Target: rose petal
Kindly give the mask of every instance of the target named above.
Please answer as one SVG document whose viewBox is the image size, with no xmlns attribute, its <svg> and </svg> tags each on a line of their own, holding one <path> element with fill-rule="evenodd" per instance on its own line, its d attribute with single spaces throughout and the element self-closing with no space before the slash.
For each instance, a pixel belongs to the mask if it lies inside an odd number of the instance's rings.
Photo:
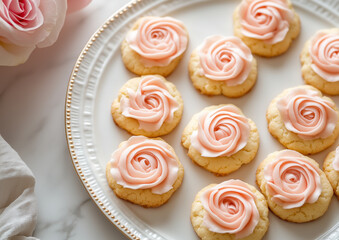
<svg viewBox="0 0 339 240">
<path fill-rule="evenodd" d="M 42 22 L 44 23 L 37 28 L 33 30 L 29 24 L 28 24 L 26 29 L 24 26 L 17 28 L 4 20 L 3 18 L 0 18 L 0 36 L 2 36 L 1 41 L 7 43 L 24 47 L 29 47 L 29 48 L 37 46 L 40 47 L 44 47 L 48 46 L 52 44 L 56 41 L 58 35 L 64 22 L 66 10 L 66 0 L 45 0 L 40 2 L 40 5 L 35 5 L 33 4 L 30 6 L 38 8 L 38 9 L 31 10 L 36 12 L 36 15 L 34 21 L 37 21 L 37 24 Z M 26 17 L 32 17 L 31 15 Z M 38 3 L 40 1 L 35 1 Z M 3 12 L 4 10 L 0 11 Z"/>
<path fill-rule="evenodd" d="M 24 63 L 28 58 L 32 52 L 35 48 L 36 47 L 22 47 L 6 43 L 1 43 L 0 46 L 0 65 L 3 66 L 15 66 Z"/>
<path fill-rule="evenodd" d="M 66 0 L 62 0 L 46 1 L 46 0 L 41 2 L 40 7 L 41 10 L 45 18 L 41 31 L 44 32 L 49 33 L 47 37 L 41 41 L 37 43 L 37 47 L 41 48 L 50 46 L 55 43 L 58 37 L 65 20 L 67 5 Z"/>
</svg>

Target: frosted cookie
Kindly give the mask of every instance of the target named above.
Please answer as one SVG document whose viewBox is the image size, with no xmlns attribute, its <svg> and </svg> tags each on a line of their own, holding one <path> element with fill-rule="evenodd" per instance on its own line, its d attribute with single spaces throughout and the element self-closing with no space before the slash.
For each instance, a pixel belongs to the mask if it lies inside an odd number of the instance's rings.
<svg viewBox="0 0 339 240">
<path fill-rule="evenodd" d="M 234 180 L 232 179 L 218 184 L 213 184 L 209 185 L 198 192 L 192 205 L 191 212 L 191 223 L 197 235 L 204 240 L 216 239 L 221 240 L 232 240 L 236 239 L 247 240 L 259 240 L 264 236 L 269 226 L 268 209 L 266 201 L 263 195 L 254 187 L 240 180 Z"/>
<path fill-rule="evenodd" d="M 200 46 L 192 52 L 189 63 L 189 73 L 194 86 L 203 94 L 210 95 L 218 95 L 222 94 L 228 97 L 239 97 L 247 93 L 252 88 L 256 81 L 257 75 L 257 64 L 256 60 L 252 55 L 250 50 L 238 37 L 226 37 L 218 35 L 207 37 Z"/>
<path fill-rule="evenodd" d="M 326 212 L 333 196 L 333 191 L 331 186 L 325 175 L 320 169 L 318 163 L 312 159 L 292 150 L 283 150 L 269 154 L 265 160 L 260 164 L 257 170 L 256 177 L 257 183 L 267 200 L 270 210 L 281 219 L 299 223 L 311 221 L 320 217 Z"/>
<path fill-rule="evenodd" d="M 290 88 L 285 90 L 275 98 L 271 102 L 267 110 L 266 116 L 268 124 L 268 129 L 272 135 L 283 145 L 287 148 L 298 151 L 304 154 L 315 154 L 331 146 L 335 141 L 339 134 L 339 123 L 338 119 L 339 113 L 335 104 L 330 98 L 323 96 L 320 91 L 310 86 L 297 86 L 299 87 Z"/>
<path fill-rule="evenodd" d="M 177 66 L 186 50 L 188 43 L 188 34 L 182 22 L 170 17 L 161 17 L 149 16 L 140 18 L 134 25 L 127 35 L 121 46 L 122 59 L 127 69 L 138 75 L 159 74 L 165 76 L 169 75 Z"/>
<path fill-rule="evenodd" d="M 293 40 L 299 35 L 300 29 L 300 22 L 299 17 L 295 12 L 290 1 L 288 0 L 243 0 L 235 10 L 233 16 L 233 23 L 234 35 L 242 39 L 247 46 L 251 49 L 252 53 L 267 57 L 271 57 L 279 55 L 287 51 Z"/>
<path fill-rule="evenodd" d="M 125 83 L 119 92 L 118 96 L 114 101 L 111 108 L 111 113 L 116 124 L 120 127 L 135 135 L 143 135 L 149 137 L 155 137 L 167 134 L 173 130 L 177 125 L 180 122 L 183 110 L 183 101 L 180 94 L 176 88 L 175 85 L 167 81 L 161 75 L 148 75 L 143 77 L 134 78 Z"/>
<path fill-rule="evenodd" d="M 332 186 L 337 197 L 339 200 L 339 146 L 338 146 L 335 151 L 330 152 L 327 156 L 323 164 L 323 170 L 326 175 L 327 178 Z"/>
<path fill-rule="evenodd" d="M 110 187 L 118 197 L 144 207 L 157 207 L 167 202 L 171 196 L 181 184 L 184 176 L 184 170 L 172 147 L 160 138 L 154 139 L 150 139 L 143 136 L 133 136 L 126 141 L 122 142 L 117 150 L 112 153 L 111 160 L 107 163 L 106 170 L 106 177 Z"/>
<path fill-rule="evenodd" d="M 309 40 L 305 44 L 300 56 L 302 67 L 301 69 L 303 78 L 306 83 L 311 85 L 319 89 L 324 93 L 332 95 L 339 95 L 339 28 L 333 28 L 319 31 Z"/>
<path fill-rule="evenodd" d="M 188 155 L 194 163 L 217 175 L 226 175 L 238 169 L 244 164 L 249 163 L 256 155 L 259 145 L 259 135 L 258 130 L 254 122 L 250 119 L 245 117 L 239 108 L 230 104 L 221 104 L 223 105 L 208 106 L 199 113 L 194 115 L 184 130 L 182 136 L 182 143 L 184 147 L 188 149 Z"/>
</svg>

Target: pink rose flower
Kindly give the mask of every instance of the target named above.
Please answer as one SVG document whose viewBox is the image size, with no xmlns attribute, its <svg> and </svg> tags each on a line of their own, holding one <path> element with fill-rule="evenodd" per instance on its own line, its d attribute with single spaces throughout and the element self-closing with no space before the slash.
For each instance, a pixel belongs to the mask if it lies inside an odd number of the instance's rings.
<svg viewBox="0 0 339 240">
<path fill-rule="evenodd" d="M 11 66 L 17 65 L 25 62 L 28 58 L 33 50 L 37 47 L 41 48 L 50 46 L 57 40 L 59 33 L 64 23 L 67 9 L 67 0 L 1 0 L 0 5 L 0 65 Z M 75 0 L 72 0 L 70 5 L 74 9 L 78 9 L 74 6 L 85 6 L 90 0 L 77 1 L 79 4 L 74 4 Z"/>
</svg>

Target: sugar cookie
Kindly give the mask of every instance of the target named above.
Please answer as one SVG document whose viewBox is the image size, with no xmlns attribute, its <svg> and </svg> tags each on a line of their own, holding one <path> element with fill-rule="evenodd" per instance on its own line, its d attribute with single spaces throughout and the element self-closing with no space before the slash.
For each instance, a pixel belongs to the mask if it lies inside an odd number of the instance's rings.
<svg viewBox="0 0 339 240">
<path fill-rule="evenodd" d="M 279 55 L 287 51 L 293 40 L 299 35 L 300 29 L 300 22 L 299 17 L 294 10 L 290 0 L 243 0 L 233 13 L 234 35 L 242 39 L 247 46 L 251 49 L 252 53 L 267 57 L 271 57 Z"/>
<path fill-rule="evenodd" d="M 187 48 L 188 42 L 188 33 L 182 22 L 171 17 L 163 17 L 147 16 L 139 19 L 128 33 L 125 39 L 122 43 L 121 48 L 122 59 L 127 69 L 138 75 L 158 74 L 163 76 L 167 76 L 177 67 Z"/>
<path fill-rule="evenodd" d="M 259 145 L 259 134 L 256 125 L 252 120 L 245 117 L 239 108 L 231 104 L 224 104 L 207 107 L 199 113 L 194 115 L 184 130 L 182 136 L 182 143 L 184 147 L 188 149 L 188 155 L 194 163 L 217 175 L 226 175 L 238 169 L 242 165 L 250 162 L 256 155 Z"/>
<path fill-rule="evenodd" d="M 272 100 L 267 110 L 266 116 L 268 124 L 268 129 L 273 136 L 283 145 L 287 148 L 298 151 L 304 154 L 313 154 L 322 151 L 332 145 L 339 134 L 339 123 L 338 119 L 339 113 L 335 104 L 329 97 L 322 96 L 321 92 L 313 87 L 305 85 L 287 89 Z"/>
<path fill-rule="evenodd" d="M 180 122 L 183 110 L 183 101 L 180 94 L 174 84 L 165 80 L 165 78 L 159 75 L 148 75 L 143 77 L 134 78 L 125 83 L 119 92 L 118 96 L 114 101 L 111 108 L 111 113 L 116 124 L 120 127 L 135 135 L 143 135 L 149 137 L 155 137 L 167 134 L 173 130 L 177 125 Z"/>
<path fill-rule="evenodd" d="M 150 139 L 143 136 L 133 136 L 126 141 L 122 142 L 117 150 L 113 152 L 111 159 L 107 164 L 106 171 L 106 177 L 109 185 L 118 197 L 139 205 L 146 207 L 157 207 L 167 202 L 171 196 L 181 184 L 184 176 L 184 170 L 172 147 L 160 138 L 154 139 Z"/>
<path fill-rule="evenodd" d="M 323 164 L 323 170 L 326 175 L 327 178 L 332 186 L 337 197 L 339 200 L 339 146 L 338 146 L 335 151 L 330 152 L 327 156 Z"/>
<path fill-rule="evenodd" d="M 257 183 L 267 200 L 270 210 L 281 219 L 299 223 L 311 221 L 320 217 L 326 212 L 333 196 L 333 191 L 331 186 L 325 175 L 320 169 L 318 163 L 312 159 L 292 150 L 283 150 L 269 154 L 265 160 L 260 164 L 257 170 L 256 177 Z"/>
<path fill-rule="evenodd" d="M 202 189 L 196 196 L 191 208 L 191 222 L 194 229 L 198 236 L 203 240 L 217 239 L 222 240 L 231 240 L 235 239 L 248 240 L 259 240 L 264 236 L 269 226 L 268 211 L 267 203 L 263 195 L 254 187 L 240 180 L 234 180 L 232 179 L 218 184 L 212 184 Z"/>
<path fill-rule="evenodd" d="M 319 31 L 309 40 L 306 42 L 301 54 L 300 58 L 302 66 L 301 70 L 303 78 L 306 83 L 311 85 L 315 87 L 324 93 L 332 95 L 339 95 L 339 60 L 338 55 L 339 47 L 339 28 L 335 28 L 331 29 L 327 29 Z M 337 55 L 335 54 L 337 51 Z"/>
<path fill-rule="evenodd" d="M 226 37 L 219 35 L 214 35 L 205 39 L 203 42 L 191 55 L 189 63 L 189 69 L 190 77 L 194 86 L 203 94 L 210 95 L 218 95 L 222 94 L 228 97 L 239 97 L 247 93 L 255 84 L 257 76 L 257 61 L 252 55 L 250 50 L 238 37 Z"/>
</svg>

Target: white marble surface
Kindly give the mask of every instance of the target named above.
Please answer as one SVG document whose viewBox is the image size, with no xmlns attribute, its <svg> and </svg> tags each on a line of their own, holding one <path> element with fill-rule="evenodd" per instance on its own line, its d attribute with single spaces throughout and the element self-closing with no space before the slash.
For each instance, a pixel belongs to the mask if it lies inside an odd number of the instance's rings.
<svg viewBox="0 0 339 240">
<path fill-rule="evenodd" d="M 73 168 L 66 144 L 64 125 L 64 109 L 66 88 L 72 68 L 82 48 L 97 28 L 112 14 L 128 2 L 127 0 L 92 0 L 91 4 L 81 11 L 68 16 L 58 40 L 52 47 L 41 49 L 36 49 L 25 64 L 14 67 L 0 67 L 0 133 L 4 138 L 19 154 L 36 176 L 36 193 L 38 204 L 38 224 L 33 236 L 43 239 L 57 240 L 70 239 L 127 239 L 107 220 L 87 194 Z"/>
</svg>

